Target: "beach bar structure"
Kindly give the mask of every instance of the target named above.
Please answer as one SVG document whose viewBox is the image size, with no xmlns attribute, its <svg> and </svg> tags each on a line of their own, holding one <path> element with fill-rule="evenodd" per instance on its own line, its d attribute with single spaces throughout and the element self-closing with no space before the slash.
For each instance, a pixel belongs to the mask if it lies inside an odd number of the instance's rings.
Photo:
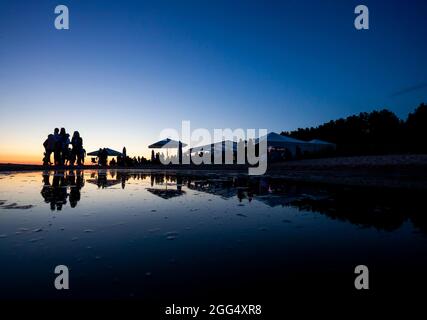
<svg viewBox="0 0 427 320">
<path fill-rule="evenodd" d="M 124 155 L 122 153 L 109 148 L 105 148 L 107 153 L 108 158 L 109 157 L 113 157 L 122 156 Z M 87 154 L 89 156 L 94 156 L 98 157 L 99 150 L 95 151 L 94 151 Z"/>
</svg>

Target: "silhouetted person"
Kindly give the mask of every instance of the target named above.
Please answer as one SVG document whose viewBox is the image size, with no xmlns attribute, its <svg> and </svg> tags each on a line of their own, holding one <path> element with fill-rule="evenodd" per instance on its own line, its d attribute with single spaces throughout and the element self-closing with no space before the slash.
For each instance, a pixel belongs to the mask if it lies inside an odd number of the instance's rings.
<svg viewBox="0 0 427 320">
<path fill-rule="evenodd" d="M 64 165 L 69 158 L 69 149 L 68 147 L 70 143 L 69 134 L 67 134 L 65 128 L 61 128 L 60 133 L 61 150 L 60 163 L 62 165 Z"/>
<path fill-rule="evenodd" d="M 103 152 L 101 147 L 98 151 L 97 155 L 98 159 L 98 165 L 101 166 L 102 166 L 102 160 Z"/>
<path fill-rule="evenodd" d="M 125 189 L 126 183 L 126 175 L 122 175 L 121 180 L 121 185 L 122 189 Z"/>
<path fill-rule="evenodd" d="M 71 140 L 72 148 L 71 154 L 72 154 L 71 160 L 71 164 L 73 165 L 75 160 L 77 160 L 77 166 L 81 166 L 83 162 L 82 159 L 84 158 L 83 145 L 83 141 L 78 131 L 75 131 Z"/>
<path fill-rule="evenodd" d="M 47 138 L 44 142 L 43 145 L 45 149 L 45 151 L 43 161 L 43 165 L 49 165 L 51 164 L 50 157 L 51 159 L 51 154 L 54 152 L 55 148 L 55 139 L 53 134 L 49 134 Z"/>
<path fill-rule="evenodd" d="M 45 171 L 44 173 L 43 171 L 43 187 L 50 187 L 49 171 Z"/>
<path fill-rule="evenodd" d="M 55 127 L 54 132 L 54 164 L 56 165 L 60 165 L 61 163 L 61 149 L 62 151 L 61 137 L 59 133 L 59 129 Z"/>
<path fill-rule="evenodd" d="M 41 194 L 45 201 L 45 203 L 50 203 L 51 205 L 51 210 L 55 210 L 55 206 L 53 196 L 53 189 L 50 183 L 50 177 L 48 171 L 47 173 L 43 173 L 43 186 L 41 192 Z M 52 205 L 53 203 L 53 207 Z"/>
<path fill-rule="evenodd" d="M 178 163 L 181 164 L 182 164 L 182 143 L 183 142 L 179 141 L 178 152 Z"/>
<path fill-rule="evenodd" d="M 123 147 L 122 154 L 123 154 L 124 164 L 126 167 L 127 163 L 127 152 L 126 147 Z"/>
<path fill-rule="evenodd" d="M 103 189 L 107 187 L 108 185 L 107 177 L 106 173 L 103 172 L 99 172 L 98 174 L 97 183 L 98 188 L 102 188 Z"/>
<path fill-rule="evenodd" d="M 103 165 L 106 166 L 108 165 L 108 152 L 106 148 L 104 148 L 103 151 Z"/>
<path fill-rule="evenodd" d="M 78 201 L 80 201 L 81 197 L 81 189 L 84 185 L 84 180 L 82 172 L 81 173 L 78 169 L 76 173 L 74 176 L 74 172 L 70 173 L 70 177 L 71 177 L 69 185 L 70 185 L 70 189 L 69 198 L 71 208 L 75 208 L 77 205 Z"/>
<path fill-rule="evenodd" d="M 182 188 L 183 180 L 181 176 L 177 176 L 177 182 L 176 180 L 177 189 L 178 191 L 182 191 Z"/>
<path fill-rule="evenodd" d="M 107 166 L 108 156 L 108 151 L 104 148 L 100 148 L 98 152 L 98 164 L 101 166 Z"/>
</svg>

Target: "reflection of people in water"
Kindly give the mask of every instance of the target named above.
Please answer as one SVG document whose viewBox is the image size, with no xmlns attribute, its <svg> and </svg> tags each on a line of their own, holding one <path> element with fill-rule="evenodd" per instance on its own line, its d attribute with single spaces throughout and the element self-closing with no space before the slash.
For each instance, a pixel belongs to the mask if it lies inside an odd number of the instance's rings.
<svg viewBox="0 0 427 320">
<path fill-rule="evenodd" d="M 77 205 L 78 201 L 80 201 L 81 197 L 81 190 L 84 185 L 84 181 L 83 174 L 80 170 L 77 170 L 75 175 L 74 176 L 74 172 L 68 177 L 70 177 L 69 181 L 70 191 L 69 196 L 70 206 L 74 209 Z"/>
<path fill-rule="evenodd" d="M 126 176 L 124 175 L 122 175 L 121 179 L 121 183 L 122 189 L 125 189 L 126 181 Z"/>
<path fill-rule="evenodd" d="M 70 197 L 70 205 L 72 208 L 76 207 L 77 203 L 80 199 L 80 189 L 84 186 L 84 182 L 83 173 L 78 170 L 76 174 L 72 170 L 67 174 L 63 171 L 55 171 L 53 175 L 52 184 L 50 182 L 50 177 L 49 172 L 43 172 L 43 186 L 41 194 L 44 199 L 46 203 L 50 203 L 50 207 L 52 211 L 61 211 L 63 206 L 66 205 L 68 196 Z M 70 193 L 68 194 L 68 187 L 70 187 Z"/>
<path fill-rule="evenodd" d="M 177 189 L 178 191 L 182 191 L 182 188 L 183 180 L 181 176 L 177 176 L 177 183 L 176 181 Z"/>
<path fill-rule="evenodd" d="M 101 171 L 98 173 L 97 184 L 98 188 L 106 188 L 108 185 L 107 176 L 106 172 Z"/>
<path fill-rule="evenodd" d="M 50 203 L 50 207 L 52 211 L 58 210 L 58 211 L 62 210 L 62 206 L 67 203 L 66 198 L 67 198 L 67 194 L 66 181 L 64 177 L 64 171 L 55 171 L 53 177 L 52 184 L 50 184 L 50 176 L 48 172 L 43 173 L 43 180 L 44 184 L 41 193 L 46 203 Z"/>
</svg>

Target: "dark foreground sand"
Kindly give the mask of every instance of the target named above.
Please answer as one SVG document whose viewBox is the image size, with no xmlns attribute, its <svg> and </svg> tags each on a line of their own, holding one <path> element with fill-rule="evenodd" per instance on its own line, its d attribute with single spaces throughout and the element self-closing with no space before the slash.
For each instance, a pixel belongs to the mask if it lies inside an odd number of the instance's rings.
<svg viewBox="0 0 427 320">
<path fill-rule="evenodd" d="M 319 159 L 311 159 L 270 164 L 266 176 L 298 182 L 352 186 L 410 189 L 427 189 L 427 155 L 387 155 L 383 156 L 342 157 Z M 206 175 L 211 173 L 222 174 L 247 174 L 247 167 L 234 165 L 207 165 L 199 166 L 189 165 L 179 166 L 145 165 L 131 170 L 165 171 Z M 6 172 L 47 170 L 45 166 L 38 165 L 0 164 L 0 171 Z M 84 169 L 99 169 L 99 166 L 85 166 Z M 130 168 L 117 168 L 121 170 Z M 51 166 L 51 170 L 56 169 Z"/>
</svg>

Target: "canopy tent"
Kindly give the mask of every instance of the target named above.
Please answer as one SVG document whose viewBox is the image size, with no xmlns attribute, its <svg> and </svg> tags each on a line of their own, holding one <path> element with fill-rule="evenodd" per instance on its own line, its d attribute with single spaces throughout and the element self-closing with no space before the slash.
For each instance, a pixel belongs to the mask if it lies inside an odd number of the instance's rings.
<svg viewBox="0 0 427 320">
<path fill-rule="evenodd" d="M 174 148 L 179 148 L 179 145 L 180 141 L 173 140 L 171 139 L 168 138 L 161 140 L 154 143 L 148 146 L 148 148 L 154 149 L 167 148 L 165 149 Z M 183 147 L 187 146 L 186 144 L 181 142 L 181 146 Z"/>
<path fill-rule="evenodd" d="M 333 143 L 318 139 L 314 139 L 307 142 L 317 144 L 330 145 L 335 146 L 335 144 Z"/>
<path fill-rule="evenodd" d="M 107 152 L 107 155 L 110 156 L 114 157 L 117 156 L 122 156 L 124 155 L 120 152 L 113 150 L 109 148 L 105 148 Z M 87 154 L 89 156 L 98 156 L 99 150 L 95 151 L 94 151 Z"/>
<path fill-rule="evenodd" d="M 267 140 L 267 148 L 287 149 L 293 156 L 298 155 L 298 153 L 304 154 L 305 153 L 314 153 L 323 151 L 328 150 L 333 150 L 337 147 L 335 144 L 324 141 L 318 139 L 314 139 L 310 141 L 305 141 L 297 139 L 291 137 L 278 134 L 274 132 L 271 132 L 266 135 L 255 140 L 257 145 L 261 141 Z"/>
<path fill-rule="evenodd" d="M 183 142 L 170 139 L 171 138 L 167 138 L 162 140 L 161 140 L 154 143 L 148 146 L 148 148 L 155 149 L 160 149 L 165 148 L 168 156 L 168 149 L 178 149 L 178 152 L 180 152 L 179 149 L 180 149 L 180 145 L 181 143 L 181 153 L 183 147 L 187 146 L 187 144 L 183 143 Z"/>
<path fill-rule="evenodd" d="M 286 147 L 290 145 L 291 144 L 303 144 L 301 145 L 307 144 L 307 142 L 293 138 L 286 136 L 281 135 L 274 132 L 271 132 L 266 135 L 256 139 L 256 141 L 257 145 L 260 141 L 264 141 L 267 140 L 267 147 Z"/>
<path fill-rule="evenodd" d="M 201 151 L 214 153 L 214 152 L 218 151 L 220 152 L 228 150 L 232 150 L 233 152 L 237 152 L 237 142 L 236 142 L 229 140 L 225 140 L 227 141 L 216 142 L 218 143 L 213 143 L 209 145 L 205 145 L 196 147 L 190 149 L 190 153 L 197 152 Z"/>
<path fill-rule="evenodd" d="M 255 143 L 258 144 L 261 142 L 266 141 L 268 149 L 283 149 L 289 151 L 292 157 L 294 157 L 301 153 L 307 152 L 311 152 L 314 147 L 314 145 L 307 142 L 290 137 L 281 135 L 274 132 L 270 132 L 270 133 L 255 140 Z"/>
</svg>

